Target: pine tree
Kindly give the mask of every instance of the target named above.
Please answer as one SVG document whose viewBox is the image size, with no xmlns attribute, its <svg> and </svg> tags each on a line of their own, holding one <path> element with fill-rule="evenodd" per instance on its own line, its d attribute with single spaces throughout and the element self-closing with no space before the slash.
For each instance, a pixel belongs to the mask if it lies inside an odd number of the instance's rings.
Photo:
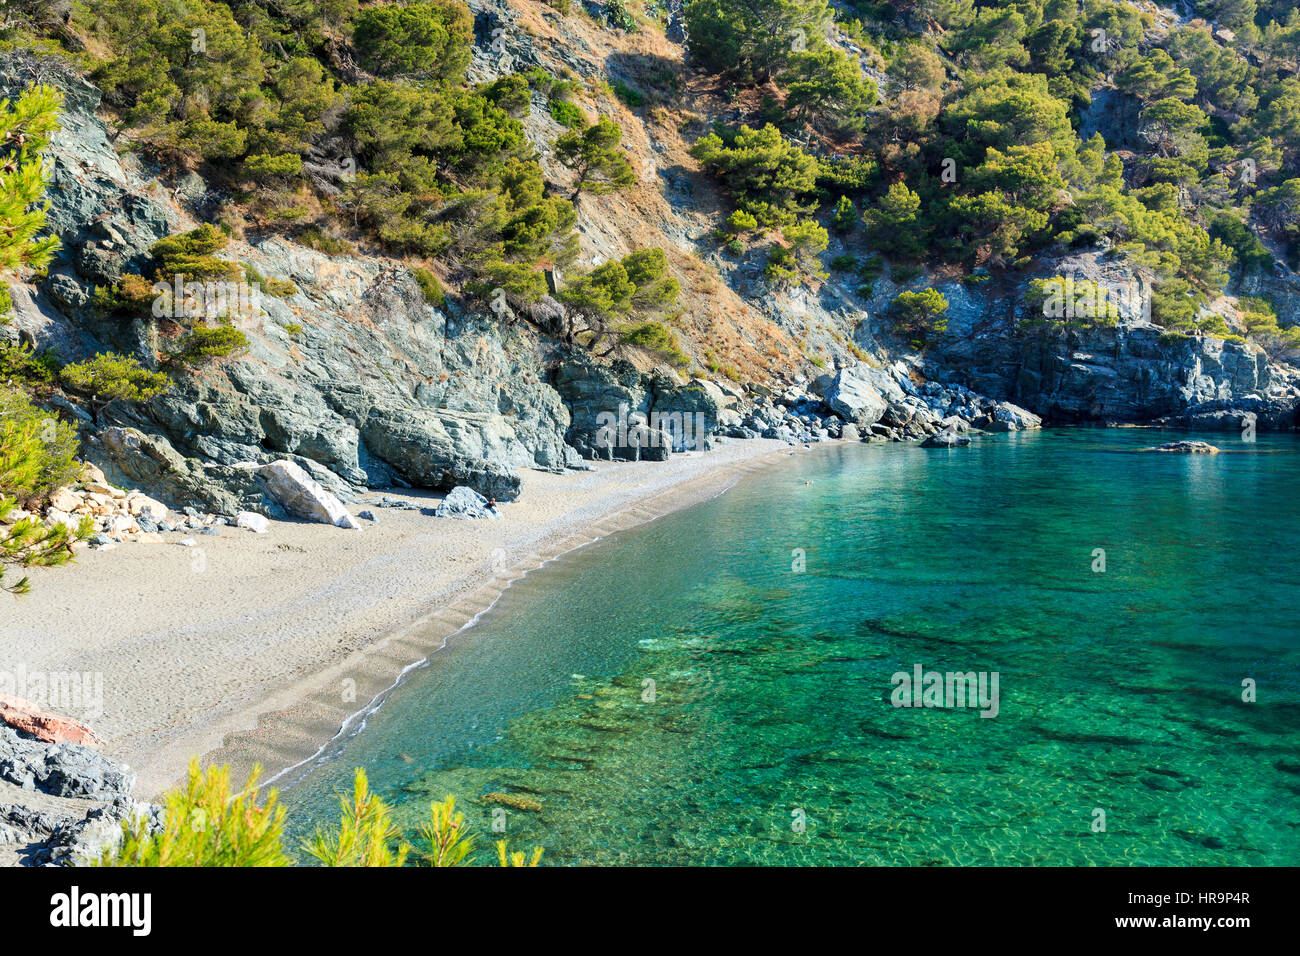
<svg viewBox="0 0 1300 956">
<path fill-rule="evenodd" d="M 59 91 L 47 86 L 35 86 L 24 92 L 16 102 L 9 100 L 0 101 L 0 274 L 24 268 L 43 268 L 60 245 L 56 237 L 34 238 L 45 226 L 48 203 L 41 200 L 47 180 L 42 164 L 42 154 L 58 126 L 56 114 L 62 100 Z"/>
</svg>

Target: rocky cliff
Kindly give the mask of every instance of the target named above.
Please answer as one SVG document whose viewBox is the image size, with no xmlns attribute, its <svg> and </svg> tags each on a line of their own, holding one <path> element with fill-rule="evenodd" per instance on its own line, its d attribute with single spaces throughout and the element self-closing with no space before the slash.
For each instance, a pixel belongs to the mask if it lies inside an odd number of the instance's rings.
<svg viewBox="0 0 1300 956">
<path fill-rule="evenodd" d="M 278 510 L 255 467 L 287 458 L 344 500 L 365 487 L 466 485 L 503 501 L 518 494 L 520 468 L 581 469 L 589 458 L 652 457 L 707 448 L 715 435 L 774 435 L 801 442 L 833 437 L 919 438 L 938 431 L 946 418 L 1026 427 L 1037 421 L 1239 421 L 1241 410 L 1255 411 L 1262 427 L 1294 428 L 1300 391 L 1296 370 L 1271 362 L 1253 345 L 1216 338 L 1171 338 L 1133 311 L 1112 327 L 1034 337 L 1020 333 L 1030 281 L 1059 274 L 1119 282 L 1134 278 L 1100 252 L 1040 263 L 1000 278 L 923 274 L 901 286 L 882 277 L 865 296 L 833 277 L 812 290 L 769 288 L 757 257 L 728 258 L 708 234 L 722 204 L 686 150 L 717 102 L 686 87 L 685 98 L 701 112 L 630 109 L 609 98 L 643 182 L 635 191 L 579 204 L 582 266 L 650 245 L 662 246 L 683 288 L 682 344 L 696 369 L 729 367 L 744 383 L 691 377 L 632 354 L 612 364 L 553 340 L 527 316 L 468 310 L 453 297 L 432 304 L 403 264 L 377 255 L 326 255 L 276 235 L 248 236 L 221 252 L 292 293 L 262 296 L 259 312 L 245 323 L 248 352 L 182 376 L 167 393 L 141 407 L 109 406 L 98 419 L 64 400 L 60 410 L 80 420 L 95 462 L 117 483 L 217 513 Z M 158 323 L 107 317 L 93 303 L 94 290 L 141 268 L 154 241 L 202 222 L 221 190 L 196 173 L 171 178 L 132 155 L 120 156 L 98 114 L 99 91 L 67 69 L 17 53 L 0 60 L 0 95 L 10 96 L 37 79 L 65 90 L 64 124 L 51 149 L 50 223 L 65 247 L 46 278 L 14 287 L 15 319 L 0 335 L 58 349 L 64 361 L 112 348 L 156 367 Z M 682 47 L 668 38 L 598 30 L 581 18 L 563 22 L 538 4 L 474 1 L 478 37 L 471 77 L 484 81 L 534 65 L 587 77 L 634 78 L 650 69 L 682 71 Z M 885 306 L 900 288 L 937 287 L 951 302 L 948 333 L 923 355 L 891 336 Z M 549 174 L 556 171 L 548 146 L 559 128 L 539 102 L 524 119 Z M 1285 310 L 1300 302 L 1300 279 L 1289 273 L 1253 279 Z M 1109 122 L 1100 107 L 1088 122 Z"/>
</svg>

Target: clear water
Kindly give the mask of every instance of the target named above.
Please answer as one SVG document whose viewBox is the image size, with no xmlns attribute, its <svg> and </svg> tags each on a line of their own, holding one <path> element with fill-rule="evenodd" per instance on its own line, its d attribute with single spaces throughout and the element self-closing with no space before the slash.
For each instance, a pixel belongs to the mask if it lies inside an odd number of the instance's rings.
<svg viewBox="0 0 1300 956">
<path fill-rule="evenodd" d="M 494 840 L 489 792 L 518 793 L 541 803 L 540 811 L 508 810 L 505 822 L 511 847 L 543 846 L 550 864 L 1300 864 L 1300 615 L 1294 556 L 1300 533 L 1300 441 L 1294 436 L 1201 436 L 1226 448 L 1215 457 L 1140 453 L 1169 434 L 1135 430 L 1056 430 L 993 438 L 951 453 L 897 445 L 854 445 L 807 451 L 713 500 L 578 552 L 517 582 L 489 615 L 413 675 L 334 758 L 284 794 L 300 832 L 336 815 L 335 796 L 360 764 L 412 828 L 427 815 L 427 800 L 454 793 L 480 832 Z M 990 720 L 974 709 L 893 707 L 892 674 L 925 670 L 999 672 L 999 713 Z M 1257 701 L 1242 701 L 1244 679 L 1256 681 Z"/>
</svg>

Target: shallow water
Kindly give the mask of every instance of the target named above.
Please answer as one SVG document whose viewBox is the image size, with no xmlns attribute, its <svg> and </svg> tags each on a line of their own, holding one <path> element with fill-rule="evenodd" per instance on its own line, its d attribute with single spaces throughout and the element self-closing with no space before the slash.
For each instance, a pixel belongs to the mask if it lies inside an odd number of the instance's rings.
<svg viewBox="0 0 1300 956">
<path fill-rule="evenodd" d="M 1215 457 L 1139 453 L 1170 434 L 1137 430 L 1055 430 L 991 438 L 951 452 L 896 445 L 848 445 L 807 451 L 703 504 L 591 546 L 518 581 L 484 619 L 415 672 L 332 758 L 284 794 L 299 834 L 337 813 L 333 795 L 361 764 L 410 827 L 424 820 L 428 799 L 453 793 L 484 837 L 495 838 L 489 792 L 514 793 L 540 802 L 541 811 L 506 810 L 506 836 L 513 848 L 543 846 L 547 863 L 730 864 L 1300 864 L 1300 613 L 1294 556 L 1300 533 L 1300 441 L 1294 436 L 1202 436 L 1226 449 Z M 895 708 L 891 678 L 916 666 L 943 672 L 998 672 L 997 717 L 981 718 L 979 708 Z M 1257 682 L 1257 701 L 1242 701 L 1245 679 Z"/>
</svg>

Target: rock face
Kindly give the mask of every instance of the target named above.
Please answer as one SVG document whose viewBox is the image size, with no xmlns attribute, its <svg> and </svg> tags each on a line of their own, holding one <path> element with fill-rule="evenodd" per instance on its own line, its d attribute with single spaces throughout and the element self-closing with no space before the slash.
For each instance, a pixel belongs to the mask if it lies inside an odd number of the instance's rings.
<svg viewBox="0 0 1300 956">
<path fill-rule="evenodd" d="M 524 325 L 428 303 L 410 273 L 386 259 L 324 255 L 276 237 L 247 243 L 235 241 L 221 254 L 295 287 L 287 299 L 261 293 L 261 312 L 241 326 L 250 341 L 247 353 L 186 376 L 145 408 L 108 407 L 90 438 L 111 479 L 159 498 L 226 514 L 247 510 L 282 516 L 258 474 L 235 467 L 290 460 L 330 493 L 346 500 L 363 488 L 403 484 L 448 489 L 464 484 L 505 501 L 518 494 L 517 469 L 583 467 L 579 453 L 565 442 L 570 416 L 559 395 L 545 381 L 550 347 Z M 27 338 L 39 347 L 58 345 L 65 360 L 109 348 L 149 363 L 167 344 L 151 321 L 102 319 L 92 308 L 92 292 L 146 266 L 153 241 L 193 226 L 152 198 L 141 174 L 117 157 L 95 112 L 98 91 L 58 68 L 47 77 L 66 91 L 63 127 L 51 144 L 50 222 L 64 247 L 36 295 L 15 295 L 15 319 L 0 336 Z M 25 57 L 0 56 L 0 94 L 7 95 L 27 84 Z"/>
<path fill-rule="evenodd" d="M 135 776 L 91 748 L 69 743 L 49 744 L 7 727 L 0 727 L 0 778 L 26 790 L 37 790 L 56 797 L 74 797 L 104 800 L 129 797 Z"/>
<path fill-rule="evenodd" d="M 503 517 L 497 509 L 488 507 L 488 499 L 471 488 L 462 486 L 453 489 L 438 506 L 435 512 L 437 517 L 465 518 L 487 518 L 494 519 Z"/>
<path fill-rule="evenodd" d="M 1284 367 L 1274 365 L 1253 345 L 1214 337 L 1173 335 L 1149 321 L 1149 293 L 1128 268 L 1100 253 L 1087 253 L 1039 263 L 1035 272 L 1018 279 L 970 287 L 957 281 L 935 285 L 950 300 L 948 335 L 926 356 L 926 369 L 958 378 L 974 389 L 1022 405 L 1055 424 L 1098 421 L 1147 422 L 1167 416 L 1182 416 L 1192 407 L 1221 403 L 1228 408 L 1255 401 L 1288 403 L 1293 415 L 1299 391 Z M 1123 293 L 1115 298 L 1114 326 L 1072 322 L 1067 330 L 1024 332 L 1017 327 L 1032 318 L 1028 282 L 1057 275 L 1090 281 Z M 1265 283 L 1273 299 L 1292 302 L 1291 281 L 1283 277 Z"/>
<path fill-rule="evenodd" d="M 570 408 L 572 417 L 566 439 L 584 458 L 611 460 L 664 460 L 673 452 L 708 450 L 712 435 L 716 432 L 725 399 L 719 385 L 694 381 L 682 386 L 663 376 L 646 376 L 626 361 L 616 361 L 607 366 L 596 365 L 584 359 L 572 358 L 558 365 L 551 377 L 552 384 Z"/>
<path fill-rule="evenodd" d="M 360 528 L 360 524 L 336 497 L 324 489 L 300 467 L 291 461 L 282 460 L 257 468 L 257 474 L 265 480 L 269 492 L 289 514 L 315 522 L 330 524 L 342 528 L 355 530 Z"/>
</svg>

